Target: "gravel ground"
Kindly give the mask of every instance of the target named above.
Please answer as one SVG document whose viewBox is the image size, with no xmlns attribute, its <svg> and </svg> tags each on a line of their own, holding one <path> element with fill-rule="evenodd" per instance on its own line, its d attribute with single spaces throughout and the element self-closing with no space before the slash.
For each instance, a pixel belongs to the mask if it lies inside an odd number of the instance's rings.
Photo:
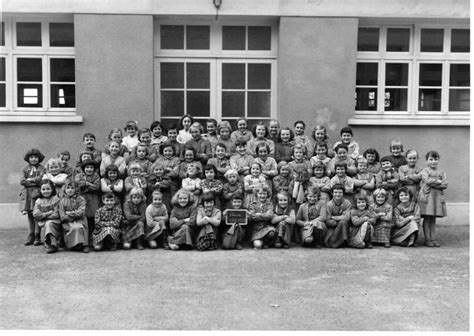
<svg viewBox="0 0 474 336">
<path fill-rule="evenodd" d="M 378 331 L 469 331 L 469 226 L 450 226 L 437 229 L 442 241 L 442 248 L 390 248 L 376 247 L 372 250 L 338 249 L 305 249 L 295 246 L 288 250 L 279 249 L 205 252 L 189 251 L 139 250 L 94 253 L 62 252 L 47 256 L 43 247 L 24 247 L 23 242 L 27 234 L 25 229 L 0 230 L 0 302 L 2 309 L 0 316 L 0 329 L 123 329 L 180 330 L 277 330 Z"/>
</svg>

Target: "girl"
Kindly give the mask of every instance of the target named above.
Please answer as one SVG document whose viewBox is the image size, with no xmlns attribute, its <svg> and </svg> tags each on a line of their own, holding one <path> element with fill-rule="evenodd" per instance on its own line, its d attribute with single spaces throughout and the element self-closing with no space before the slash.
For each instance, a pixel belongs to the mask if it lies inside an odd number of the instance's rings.
<svg viewBox="0 0 474 336">
<path fill-rule="evenodd" d="M 391 240 L 392 244 L 408 247 L 412 246 L 417 247 L 418 228 L 420 221 L 420 207 L 413 201 L 411 192 L 406 187 L 402 187 L 397 192 L 397 198 L 400 202 L 394 210 L 395 222 L 395 227 L 392 233 Z"/>
<path fill-rule="evenodd" d="M 198 207 L 197 213 L 196 224 L 199 231 L 196 240 L 196 249 L 199 251 L 213 250 L 217 249 L 217 229 L 220 224 L 221 220 L 221 211 L 216 207 L 215 196 L 211 193 L 209 194 L 205 194 L 202 198 L 202 206 Z"/>
<path fill-rule="evenodd" d="M 134 162 L 133 161 L 128 168 L 128 174 L 129 176 L 125 178 L 124 185 L 127 200 L 129 198 L 129 194 L 131 190 L 135 187 L 141 188 L 145 193 L 146 191 L 147 183 L 146 179 L 142 176 L 142 169 L 139 163 Z"/>
<path fill-rule="evenodd" d="M 202 137 L 207 140 L 211 143 L 212 152 L 212 156 L 214 156 L 215 152 L 215 148 L 218 142 L 217 126 L 217 122 L 216 120 L 211 118 L 206 121 L 206 129 L 207 133 L 206 134 L 202 134 Z"/>
<path fill-rule="evenodd" d="M 351 128 L 349 127 L 343 127 L 340 132 L 341 140 L 336 142 L 334 145 L 334 148 L 340 144 L 344 144 L 346 145 L 348 149 L 348 156 L 354 160 L 359 156 L 359 146 L 357 142 L 353 139 L 353 132 Z"/>
<path fill-rule="evenodd" d="M 112 164 L 107 167 L 105 171 L 105 177 L 101 178 L 100 183 L 100 189 L 102 193 L 112 192 L 115 196 L 116 200 L 116 205 L 121 205 L 123 197 L 123 193 L 124 183 L 123 179 L 119 179 L 119 174 L 118 167 Z"/>
<path fill-rule="evenodd" d="M 258 162 L 253 162 L 250 167 L 250 174 L 244 177 L 244 183 L 245 196 L 244 201 L 244 207 L 248 207 L 256 198 L 256 190 L 264 185 L 268 186 L 266 182 L 266 178 L 262 174 L 261 166 Z"/>
<path fill-rule="evenodd" d="M 231 138 L 233 142 L 236 145 L 237 140 L 245 141 L 246 143 L 250 142 L 253 138 L 252 134 L 248 128 L 248 122 L 245 118 L 240 118 L 236 120 L 236 130 L 231 133 Z"/>
<path fill-rule="evenodd" d="M 355 203 L 353 198 L 354 194 L 354 180 L 346 175 L 347 167 L 345 163 L 341 162 L 335 164 L 335 169 L 336 175 L 331 178 L 330 183 L 331 189 L 335 185 L 344 185 L 344 197 L 352 203 Z"/>
<path fill-rule="evenodd" d="M 232 141 L 231 136 L 232 129 L 230 123 L 227 121 L 222 121 L 217 125 L 218 142 L 223 144 L 227 147 L 226 155 L 228 159 L 232 155 L 236 153 L 235 144 L 234 146 L 234 141 Z"/>
<path fill-rule="evenodd" d="M 135 241 L 138 251 L 143 249 L 142 241 L 145 234 L 145 212 L 147 207 L 145 194 L 141 188 L 134 187 L 130 192 L 129 199 L 125 201 L 123 208 L 122 233 L 123 249 L 127 250 L 131 248 L 132 245 Z"/>
<path fill-rule="evenodd" d="M 226 145 L 220 142 L 216 144 L 215 151 L 215 157 L 211 158 L 208 160 L 208 164 L 214 166 L 216 170 L 216 178 L 219 180 L 224 181 L 224 175 L 230 168 L 230 161 L 227 154 L 227 149 Z"/>
<path fill-rule="evenodd" d="M 89 237 L 87 220 L 85 214 L 86 203 L 84 197 L 78 195 L 79 190 L 77 184 L 77 183 L 68 180 L 65 185 L 63 198 L 59 201 L 59 215 L 61 220 L 63 233 L 64 233 L 64 242 L 67 249 L 72 250 L 82 250 L 82 252 L 87 253 L 90 251 L 89 246 Z"/>
<path fill-rule="evenodd" d="M 381 169 L 375 177 L 376 183 L 376 188 L 384 188 L 388 193 L 388 202 L 393 205 L 393 196 L 399 187 L 399 176 L 395 169 L 393 168 L 392 163 L 389 157 L 387 155 L 381 159 Z"/>
<path fill-rule="evenodd" d="M 352 207 L 351 202 L 344 198 L 344 185 L 339 184 L 332 187 L 332 198 L 326 205 L 327 214 L 326 220 L 327 232 L 325 236 L 325 246 L 332 248 L 337 248 L 342 246 L 347 243 L 348 237 L 348 227 L 350 219 L 350 211 Z"/>
<path fill-rule="evenodd" d="M 406 152 L 406 157 L 408 164 L 404 165 L 399 168 L 399 178 L 401 186 L 405 186 L 412 192 L 415 202 L 418 196 L 421 179 L 421 169 L 417 166 L 418 154 L 415 150 L 411 149 Z"/>
<path fill-rule="evenodd" d="M 69 151 L 65 150 L 58 153 L 58 158 L 60 162 L 60 173 L 64 173 L 66 174 L 68 179 L 73 179 L 74 174 L 74 170 L 73 167 L 69 166 L 69 162 L 71 158 L 71 155 Z"/>
<path fill-rule="evenodd" d="M 269 148 L 267 144 L 263 143 L 259 143 L 255 150 L 257 156 L 254 162 L 259 163 L 262 169 L 262 175 L 266 178 L 266 182 L 269 186 L 271 191 L 272 185 L 272 181 L 274 177 L 278 175 L 278 171 L 277 164 L 275 159 L 269 156 Z"/>
<path fill-rule="evenodd" d="M 158 155 L 157 148 L 153 145 L 151 143 L 151 133 L 150 129 L 146 128 L 141 128 L 138 132 L 138 136 L 139 142 L 147 146 L 148 150 L 147 158 L 153 163 L 156 159 Z M 135 155 L 133 151 L 130 159 L 134 159 Z"/>
<path fill-rule="evenodd" d="M 105 177 L 105 171 L 107 166 L 113 164 L 118 167 L 119 175 L 121 177 L 125 176 L 126 167 L 127 167 L 125 158 L 119 155 L 120 150 L 120 146 L 119 142 L 115 141 L 110 141 L 109 146 L 109 155 L 105 154 L 102 159 L 100 166 L 100 176 Z"/>
<path fill-rule="evenodd" d="M 211 193 L 214 197 L 215 204 L 219 209 L 221 204 L 220 200 L 223 188 L 223 184 L 222 181 L 216 179 L 217 170 L 214 166 L 210 165 L 206 165 L 204 168 L 204 172 L 205 178 L 201 182 L 201 186 L 203 194 Z"/>
<path fill-rule="evenodd" d="M 327 136 L 327 132 L 325 127 L 321 125 L 317 125 L 313 128 L 312 137 L 315 143 L 325 143 L 328 149 L 327 154 L 328 157 L 331 158 L 335 155 L 333 150 L 328 148 L 328 139 L 330 138 Z M 316 146 L 315 149 L 314 153 L 316 154 Z"/>
<path fill-rule="evenodd" d="M 195 152 L 195 159 L 201 162 L 202 166 L 203 165 L 207 164 L 207 160 L 211 157 L 213 153 L 212 146 L 209 140 L 204 139 L 202 136 L 203 129 L 202 125 L 198 122 L 194 122 L 189 129 L 189 133 L 191 134 L 191 139 L 188 140 L 184 146 L 184 148 L 193 148 Z"/>
<path fill-rule="evenodd" d="M 239 179 L 239 175 L 235 169 L 229 169 L 224 176 L 228 182 L 223 185 L 222 194 L 223 201 L 222 208 L 225 209 L 232 207 L 232 199 L 238 194 L 240 194 L 243 200 L 244 189 L 243 185 Z"/>
<path fill-rule="evenodd" d="M 202 166 L 201 162 L 195 159 L 196 154 L 194 148 L 184 148 L 183 151 L 184 160 L 180 162 L 179 166 L 178 167 L 178 178 L 182 180 L 183 179 L 187 177 L 187 170 L 189 165 L 193 165 L 197 168 L 196 177 L 200 178 L 202 175 Z"/>
<path fill-rule="evenodd" d="M 192 193 L 198 198 L 201 193 L 202 189 L 201 184 L 201 179 L 197 177 L 197 169 L 195 165 L 193 164 L 189 164 L 187 168 L 187 177 L 182 180 L 182 189 L 186 190 Z"/>
<path fill-rule="evenodd" d="M 137 143 L 139 144 L 135 147 L 133 155 L 134 159 L 130 160 L 129 164 L 127 165 L 129 166 L 133 163 L 137 163 L 141 166 L 142 170 L 142 175 L 145 179 L 148 177 L 151 165 L 152 165 L 151 161 L 147 158 L 148 156 L 148 146 L 147 146 L 143 143 Z"/>
<path fill-rule="evenodd" d="M 273 206 L 270 197 L 269 190 L 267 185 L 261 185 L 256 191 L 257 197 L 249 206 L 250 219 L 252 226 L 252 231 L 251 240 L 255 249 L 260 249 L 263 247 L 273 246 L 277 236 L 277 232 L 271 222 L 272 218 L 274 217 Z"/>
<path fill-rule="evenodd" d="M 238 172 L 241 178 L 249 174 L 250 166 L 254 160 L 253 156 L 247 153 L 247 144 L 245 140 L 237 140 L 235 143 L 237 153 L 231 156 L 230 161 L 230 167 Z"/>
<path fill-rule="evenodd" d="M 374 148 L 370 148 L 366 150 L 365 150 L 363 154 L 363 155 L 367 160 L 368 167 L 367 171 L 375 175 L 376 174 L 380 171 L 381 167 L 379 161 L 380 160 L 379 153 Z"/>
<path fill-rule="evenodd" d="M 128 161 L 130 154 L 130 152 L 127 146 L 122 143 L 122 133 L 121 129 L 117 128 L 113 128 L 110 132 L 108 136 L 108 141 L 104 147 L 104 149 L 102 152 L 102 161 L 106 155 L 110 154 L 110 144 L 113 140 L 119 144 L 119 148 L 118 155 L 124 158 L 126 162 Z"/>
<path fill-rule="evenodd" d="M 91 151 L 85 150 L 79 154 L 78 165 L 74 170 L 74 174 L 73 175 L 75 180 L 75 176 L 79 174 L 83 173 L 82 167 L 82 163 L 87 160 L 93 160 L 93 156 Z"/>
<path fill-rule="evenodd" d="M 223 240 L 223 249 L 234 249 L 241 250 L 242 248 L 241 243 L 245 234 L 245 226 L 247 225 L 247 221 L 246 223 L 235 223 L 230 225 L 225 233 Z M 231 206 L 225 209 L 223 212 L 224 217 L 227 218 L 230 209 L 242 209 L 243 203 L 243 198 L 242 193 L 235 193 L 232 197 L 231 202 Z M 249 213 L 248 210 L 246 210 L 248 217 Z"/>
<path fill-rule="evenodd" d="M 376 221 L 373 225 L 374 231 L 372 238 L 372 243 L 377 243 L 384 244 L 384 247 L 389 248 L 391 247 L 390 243 L 390 239 L 392 224 L 392 215 L 393 209 L 391 205 L 387 202 L 388 198 L 387 191 L 381 188 L 378 188 L 373 192 L 374 202 L 372 209 L 375 214 Z"/>
<path fill-rule="evenodd" d="M 268 124 L 268 131 L 269 131 L 268 135 L 268 139 L 273 141 L 276 144 L 279 139 L 280 124 L 279 124 L 278 120 L 274 119 L 271 119 Z"/>
<path fill-rule="evenodd" d="M 330 199 L 331 183 L 331 179 L 327 176 L 325 176 L 326 166 L 321 162 L 317 162 L 314 167 L 314 175 L 309 180 L 308 189 L 315 188 L 319 191 L 319 200 L 321 200 L 326 204 Z"/>
<path fill-rule="evenodd" d="M 301 144 L 297 144 L 294 146 L 294 150 L 293 154 L 294 160 L 289 163 L 289 166 L 292 172 L 294 180 L 294 187 L 291 193 L 292 197 L 295 201 L 297 205 L 304 203 L 304 192 L 307 186 L 311 173 L 311 168 L 308 160 L 305 159 L 305 153 L 306 147 Z"/>
<path fill-rule="evenodd" d="M 318 193 L 316 188 L 308 188 L 306 196 L 307 202 L 303 203 L 299 208 L 296 217 L 296 223 L 298 226 L 301 233 L 301 241 L 303 247 L 309 247 L 314 245 L 316 248 L 320 248 L 324 245 L 324 240 L 327 230 L 325 223 L 326 219 L 326 207 L 324 201 L 318 201 Z"/>
<path fill-rule="evenodd" d="M 102 201 L 104 205 L 96 211 L 95 218 L 95 226 L 92 235 L 92 240 L 95 251 L 99 251 L 106 247 L 113 251 L 117 250 L 117 245 L 120 241 L 120 226 L 122 219 L 122 211 L 119 207 L 115 205 L 115 196 L 111 193 L 106 193 L 102 195 Z"/>
<path fill-rule="evenodd" d="M 167 133 L 168 141 L 167 141 L 173 148 L 174 156 L 180 157 L 182 152 L 183 148 L 184 145 L 178 142 L 177 140 L 178 132 L 178 128 L 176 124 L 171 124 L 168 126 Z M 160 154 L 163 147 L 162 145 L 160 148 Z"/>
<path fill-rule="evenodd" d="M 276 227 L 277 232 L 277 236 L 275 244 L 275 247 L 279 248 L 281 247 L 285 248 L 289 248 L 291 240 L 291 235 L 293 231 L 293 226 L 296 221 L 295 213 L 294 209 L 290 205 L 291 198 L 287 191 L 281 191 L 276 195 L 277 203 L 274 209 L 274 216 L 271 220 L 272 225 Z"/>
<path fill-rule="evenodd" d="M 100 178 L 98 174 L 95 170 L 95 162 L 92 160 L 87 160 L 82 163 L 82 168 L 84 172 L 79 174 L 75 176 L 75 181 L 78 185 L 79 189 L 79 194 L 85 198 L 86 204 L 85 216 L 86 216 L 88 223 L 88 227 L 89 239 L 92 239 L 92 234 L 94 230 L 94 220 L 96 211 L 99 206 Z"/>
<path fill-rule="evenodd" d="M 376 221 L 375 215 L 369 205 L 365 196 L 359 194 L 356 198 L 356 208 L 350 211 L 351 220 L 351 224 L 349 227 L 349 246 L 356 248 L 366 248 L 370 249 L 373 247 L 372 244 L 373 226 Z"/>
<path fill-rule="evenodd" d="M 158 165 L 162 165 L 164 168 L 164 172 L 163 179 L 169 181 L 170 185 L 169 192 L 169 202 L 166 194 L 164 200 L 165 204 L 170 212 L 171 210 L 171 196 L 179 189 L 178 176 L 178 168 L 180 163 L 180 159 L 175 155 L 178 154 L 174 151 L 174 147 L 170 141 L 166 141 L 160 148 L 160 155 L 155 162 Z"/>
<path fill-rule="evenodd" d="M 273 178 L 273 194 L 276 195 L 280 192 L 285 191 L 292 194 L 294 181 L 289 164 L 285 161 L 280 161 L 282 162 L 278 163 L 279 174 Z M 293 199 L 290 199 L 291 204 Z"/>
<path fill-rule="evenodd" d="M 47 253 L 55 253 L 58 249 L 58 241 L 62 235 L 61 224 L 59 213 L 59 199 L 56 193 L 55 187 L 52 181 L 48 180 L 43 180 L 40 185 L 40 194 L 38 199 L 36 199 L 33 211 L 33 216 L 37 223 L 40 230 L 44 227 L 44 242 Z"/>
<path fill-rule="evenodd" d="M 375 179 L 374 175 L 368 172 L 368 167 L 367 160 L 363 156 L 359 156 L 357 160 L 357 166 L 358 172 L 354 178 L 354 190 L 355 194 L 359 194 L 366 197 L 370 206 L 373 204 L 373 199 L 372 194 L 375 187 Z"/>
<path fill-rule="evenodd" d="M 169 139 L 162 133 L 164 133 L 164 129 L 162 124 L 158 121 L 153 121 L 151 125 L 150 124 L 150 129 L 152 133 L 151 144 L 153 145 L 159 149 L 160 145 Z"/>
<path fill-rule="evenodd" d="M 253 127 L 252 131 L 253 137 L 247 144 L 248 149 L 252 155 L 256 156 L 257 158 L 258 154 L 256 150 L 258 144 L 267 144 L 269 151 L 268 155 L 274 156 L 275 149 L 275 145 L 273 141 L 266 138 L 268 134 L 268 129 L 263 121 L 258 121 Z"/>
<path fill-rule="evenodd" d="M 348 147 L 344 144 L 338 144 L 335 149 L 335 157 L 328 163 L 327 170 L 327 174 L 331 177 L 335 175 L 335 165 L 338 163 L 345 163 L 347 168 L 346 172 L 348 176 L 353 176 L 357 173 L 357 169 L 355 165 L 355 161 L 352 158 L 348 157 Z"/>
<path fill-rule="evenodd" d="M 194 229 L 196 225 L 196 220 L 197 212 L 195 198 L 193 194 L 186 190 L 180 189 L 173 197 L 172 201 L 173 207 L 170 216 L 170 234 L 168 237 L 168 243 L 171 250 L 176 250 L 185 248 L 188 249 L 192 249 L 193 243 Z"/>
<path fill-rule="evenodd" d="M 151 201 L 151 194 L 156 190 L 161 192 L 162 200 L 167 208 L 167 209 L 171 210 L 171 183 L 170 179 L 165 176 L 165 172 L 164 167 L 162 164 L 155 162 L 151 168 L 151 172 L 148 178 L 147 183 L 147 189 L 149 194 L 148 197 Z"/>
<path fill-rule="evenodd" d="M 46 172 L 41 179 L 46 179 L 51 181 L 55 187 L 55 193 L 58 197 L 62 197 L 62 188 L 66 181 L 68 177 L 66 173 L 61 173 L 60 171 L 61 167 L 60 160 L 56 158 L 48 160 L 46 167 Z"/>
<path fill-rule="evenodd" d="M 40 229 L 34 219 L 33 214 L 33 210 L 36 200 L 40 195 L 40 188 L 42 176 L 46 173 L 44 166 L 40 163 L 44 160 L 44 156 L 38 149 L 34 148 L 28 151 L 24 156 L 24 160 L 28 163 L 22 170 L 22 177 L 19 184 L 24 187 L 23 188 L 20 194 L 20 210 L 23 215 L 27 215 L 29 228 L 29 234 L 24 246 L 28 246 L 33 244 L 36 246 L 41 245 L 40 234 Z"/>
<path fill-rule="evenodd" d="M 132 152 L 133 148 L 138 144 L 139 140 L 138 141 L 137 130 L 138 132 L 137 122 L 133 121 L 128 121 L 125 126 L 124 129 L 126 131 L 127 135 L 122 140 L 122 144 L 126 146 L 129 152 Z"/>
<path fill-rule="evenodd" d="M 321 163 L 325 166 L 325 170 L 324 174 L 327 175 L 328 174 L 329 164 L 331 161 L 331 157 L 330 159 L 327 155 L 328 151 L 327 143 L 323 142 L 316 142 L 315 147 L 313 155 L 310 160 L 310 164 L 313 169 L 317 163 Z"/>
<path fill-rule="evenodd" d="M 191 126 L 194 122 L 194 118 L 190 115 L 189 114 L 185 114 L 180 118 L 179 123 L 181 129 L 180 129 L 177 137 L 177 141 L 183 145 L 192 138 L 192 137 L 189 131 Z"/>
<path fill-rule="evenodd" d="M 146 219 L 146 233 L 145 237 L 151 249 L 156 249 L 158 245 L 162 245 L 165 250 L 168 250 L 169 248 L 167 241 L 167 229 L 166 225 L 169 218 L 167 209 L 163 202 L 163 196 L 161 192 L 157 190 L 154 190 L 151 196 L 153 201 L 151 203 L 146 209 L 145 215 Z"/>
<path fill-rule="evenodd" d="M 429 151 L 426 155 L 427 165 L 428 166 L 421 171 L 421 183 L 418 201 L 420 208 L 420 213 L 423 218 L 423 228 L 425 239 L 425 245 L 429 247 L 438 247 L 440 246 L 436 239 L 436 217 L 444 217 L 447 215 L 444 191 L 448 185 L 447 176 L 445 172 L 438 170 L 438 166 L 440 157 L 439 153 L 435 151 Z"/>
<path fill-rule="evenodd" d="M 284 161 L 289 162 L 292 160 L 293 150 L 293 146 L 292 142 L 294 138 L 294 134 L 292 130 L 288 127 L 284 127 L 278 131 L 278 137 L 277 135 L 278 140 L 275 144 L 275 159 L 277 163 Z"/>
<path fill-rule="evenodd" d="M 389 157 L 392 163 L 393 168 L 398 172 L 399 167 L 407 164 L 407 162 L 404 156 L 402 155 L 403 151 L 403 146 L 400 139 L 393 139 L 390 144 L 390 151 L 391 155 Z"/>
<path fill-rule="evenodd" d="M 306 150 L 305 151 L 305 157 L 314 151 L 314 145 L 312 141 L 308 136 L 304 135 L 304 132 L 306 127 L 305 123 L 301 120 L 294 122 L 294 131 L 295 135 L 294 140 L 294 144 L 300 144 L 304 146 Z"/>
</svg>

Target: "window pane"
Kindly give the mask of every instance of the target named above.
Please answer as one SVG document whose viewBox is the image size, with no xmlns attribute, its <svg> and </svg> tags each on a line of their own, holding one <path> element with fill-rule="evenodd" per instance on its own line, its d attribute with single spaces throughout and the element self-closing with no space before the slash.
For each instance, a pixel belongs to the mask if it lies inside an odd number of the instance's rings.
<svg viewBox="0 0 474 336">
<path fill-rule="evenodd" d="M 184 91 L 161 91 L 161 116 L 180 116 L 184 115 Z"/>
<path fill-rule="evenodd" d="M 187 71 L 186 69 L 187 77 L 187 87 L 192 89 L 197 88 L 206 89 L 210 88 L 210 67 L 209 63 L 187 63 Z"/>
<path fill-rule="evenodd" d="M 5 26 L 4 22 L 1 22 L 0 29 L 1 30 L 0 33 L 0 45 L 3 46 L 5 45 L 5 32 L 4 30 Z"/>
<path fill-rule="evenodd" d="M 41 37 L 41 22 L 17 22 L 16 26 L 17 28 L 16 34 L 17 36 L 17 46 L 42 46 Z"/>
<path fill-rule="evenodd" d="M 245 117 L 245 92 L 222 92 L 222 117 Z"/>
<path fill-rule="evenodd" d="M 184 63 L 160 63 L 161 88 L 184 88 Z"/>
<path fill-rule="evenodd" d="M 61 84 L 59 85 L 55 84 L 51 86 L 51 107 L 66 107 L 71 108 L 75 107 L 75 85 L 65 84 Z"/>
<path fill-rule="evenodd" d="M 444 30 L 442 29 L 421 29 L 421 43 L 420 48 L 421 52 L 442 52 L 443 48 Z"/>
<path fill-rule="evenodd" d="M 451 64 L 450 67 L 450 86 L 470 86 L 470 65 L 468 64 Z"/>
<path fill-rule="evenodd" d="M 451 89 L 449 92 L 449 111 L 470 111 L 470 90 L 468 89 Z"/>
<path fill-rule="evenodd" d="M 248 117 L 261 117 L 266 118 L 270 117 L 271 109 L 271 102 L 270 100 L 271 96 L 271 92 L 248 92 Z"/>
<path fill-rule="evenodd" d="M 74 23 L 49 23 L 49 34 L 50 46 L 59 47 L 74 47 Z"/>
<path fill-rule="evenodd" d="M 187 104 L 186 113 L 194 116 L 209 117 L 210 115 L 210 91 L 187 91 Z"/>
<path fill-rule="evenodd" d="M 5 73 L 6 71 L 5 58 L 1 57 L 0 60 L 0 81 L 5 81 Z"/>
<path fill-rule="evenodd" d="M 160 35 L 161 49 L 184 49 L 184 26 L 170 25 L 160 25 Z"/>
<path fill-rule="evenodd" d="M 226 63 L 222 65 L 222 89 L 245 89 L 245 64 L 242 63 L 238 64 Z"/>
<path fill-rule="evenodd" d="M 442 64 L 420 64 L 420 72 L 419 85 L 422 86 L 441 86 L 442 74 Z"/>
<path fill-rule="evenodd" d="M 223 38 L 222 42 L 223 50 L 246 50 L 246 26 L 223 26 Z"/>
<path fill-rule="evenodd" d="M 74 59 L 55 59 L 50 59 L 51 81 L 56 82 L 75 82 L 75 66 Z"/>
<path fill-rule="evenodd" d="M 190 49 L 197 50 L 195 49 L 204 50 L 208 50 L 210 47 L 210 30 L 209 26 L 186 26 L 186 49 Z"/>
<path fill-rule="evenodd" d="M 378 51 L 379 49 L 379 28 L 368 28 L 362 27 L 358 29 L 358 45 L 357 50 L 360 51 Z"/>
<path fill-rule="evenodd" d="M 5 84 L 1 83 L 0 86 L 0 107 L 6 107 L 6 88 Z"/>
<path fill-rule="evenodd" d="M 395 63 L 390 63 L 386 64 L 386 85 L 397 86 L 407 86 L 408 84 L 408 64 L 404 63 L 399 64 Z"/>
<path fill-rule="evenodd" d="M 375 88 L 356 88 L 356 110 L 376 110 L 377 108 L 377 89 Z"/>
<path fill-rule="evenodd" d="M 248 89 L 271 89 L 271 64 L 248 64 Z"/>
<path fill-rule="evenodd" d="M 42 59 L 38 58 L 17 58 L 17 81 L 42 81 Z"/>
<path fill-rule="evenodd" d="M 470 52 L 470 30 L 468 29 L 454 29 L 450 32 L 452 32 L 451 41 L 451 52 L 463 52 L 465 53 Z"/>
<path fill-rule="evenodd" d="M 384 103 L 385 111 L 407 111 L 407 89 L 386 89 L 385 92 Z"/>
<path fill-rule="evenodd" d="M 440 111 L 441 109 L 441 89 L 420 89 L 419 92 L 419 111 Z"/>
<path fill-rule="evenodd" d="M 410 37 L 410 29 L 404 28 L 387 28 L 387 51 L 396 52 L 405 52 L 409 51 Z"/>
<path fill-rule="evenodd" d="M 17 103 L 18 107 L 42 107 L 42 84 L 18 84 L 17 89 L 18 87 L 18 99 Z"/>
<path fill-rule="evenodd" d="M 271 50 L 271 27 L 266 27 L 254 26 L 256 27 L 248 26 L 248 50 Z"/>
<path fill-rule="evenodd" d="M 376 63 L 357 63 L 357 70 L 356 85 L 377 85 L 378 79 L 377 81 L 378 75 L 378 64 Z"/>
</svg>

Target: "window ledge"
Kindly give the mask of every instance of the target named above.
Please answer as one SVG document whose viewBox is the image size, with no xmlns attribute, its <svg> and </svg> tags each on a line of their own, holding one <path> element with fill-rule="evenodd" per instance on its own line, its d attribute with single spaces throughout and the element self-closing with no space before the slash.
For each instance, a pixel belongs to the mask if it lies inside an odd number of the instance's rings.
<svg viewBox="0 0 474 336">
<path fill-rule="evenodd" d="M 470 126 L 470 121 L 469 117 L 420 117 L 382 116 L 357 116 L 348 120 L 348 125 L 366 125 L 389 126 Z"/>
<path fill-rule="evenodd" d="M 68 116 L 61 116 L 55 115 L 57 116 L 33 115 L 0 115 L 0 123 L 14 122 L 29 123 L 83 123 L 83 116 L 74 115 Z"/>
</svg>

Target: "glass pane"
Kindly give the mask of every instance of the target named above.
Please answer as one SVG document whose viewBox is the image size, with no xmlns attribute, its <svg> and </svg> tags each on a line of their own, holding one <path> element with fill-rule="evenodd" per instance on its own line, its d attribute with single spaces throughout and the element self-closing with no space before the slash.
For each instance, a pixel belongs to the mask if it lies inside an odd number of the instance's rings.
<svg viewBox="0 0 474 336">
<path fill-rule="evenodd" d="M 160 35 L 161 49 L 184 49 L 184 26 L 172 25 L 160 25 Z"/>
<path fill-rule="evenodd" d="M 444 30 L 442 29 L 421 29 L 421 43 L 420 48 L 421 52 L 442 52 L 443 48 Z"/>
<path fill-rule="evenodd" d="M 378 81 L 377 79 L 378 77 L 378 64 L 376 63 L 357 63 L 357 70 L 356 85 L 377 85 Z"/>
<path fill-rule="evenodd" d="M 407 86 L 408 84 L 408 64 L 404 63 L 396 64 L 398 63 L 390 63 L 386 64 L 386 85 L 397 86 Z"/>
<path fill-rule="evenodd" d="M 358 45 L 357 50 L 360 51 L 378 51 L 379 49 L 379 28 L 370 28 L 362 27 L 358 29 Z"/>
<path fill-rule="evenodd" d="M 160 66 L 161 88 L 184 88 L 184 63 L 161 63 Z"/>
<path fill-rule="evenodd" d="M 271 89 L 271 64 L 248 64 L 248 89 Z"/>
<path fill-rule="evenodd" d="M 6 85 L 2 83 L 0 85 L 0 107 L 6 107 Z"/>
<path fill-rule="evenodd" d="M 358 110 L 376 110 L 377 108 L 377 89 L 375 88 L 356 88 L 356 104 L 355 109 Z"/>
<path fill-rule="evenodd" d="M 442 64 L 420 64 L 420 72 L 419 85 L 422 86 L 441 86 L 442 74 Z"/>
<path fill-rule="evenodd" d="M 271 50 L 271 27 L 266 27 L 254 26 L 256 27 L 248 26 L 248 50 Z"/>
<path fill-rule="evenodd" d="M 0 81 L 5 81 L 5 73 L 6 71 L 5 58 L 1 57 L 0 60 Z"/>
<path fill-rule="evenodd" d="M 222 117 L 245 117 L 245 92 L 222 92 Z M 233 123 L 230 124 L 233 125 Z"/>
<path fill-rule="evenodd" d="M 1 30 L 0 33 L 0 45 L 3 46 L 5 45 L 5 32 L 4 30 L 5 26 L 4 22 L 1 22 L 0 29 Z"/>
<path fill-rule="evenodd" d="M 190 49 L 197 50 L 195 49 L 204 50 L 208 50 L 210 47 L 210 30 L 209 26 L 186 26 L 186 49 Z"/>
<path fill-rule="evenodd" d="M 245 50 L 246 46 L 246 26 L 223 26 L 223 37 L 222 42 L 223 50 Z"/>
<path fill-rule="evenodd" d="M 161 116 L 180 116 L 184 115 L 184 91 L 161 91 Z"/>
<path fill-rule="evenodd" d="M 261 117 L 266 118 L 270 117 L 271 109 L 271 92 L 248 92 L 248 117 Z"/>
<path fill-rule="evenodd" d="M 18 84 L 17 88 L 18 90 L 18 99 L 17 103 L 18 107 L 42 107 L 42 84 Z"/>
<path fill-rule="evenodd" d="M 450 86 L 470 86 L 470 65 L 468 64 L 451 64 L 450 67 Z"/>
<path fill-rule="evenodd" d="M 51 107 L 64 107 L 71 108 L 75 107 L 75 85 L 65 84 L 59 85 L 55 84 L 51 86 Z"/>
<path fill-rule="evenodd" d="M 386 89 L 384 96 L 384 103 L 385 111 L 407 111 L 407 95 L 408 89 Z"/>
<path fill-rule="evenodd" d="M 51 75 L 51 81 L 56 82 L 75 82 L 75 66 L 74 59 L 53 59 L 53 57 L 50 61 Z"/>
<path fill-rule="evenodd" d="M 50 46 L 59 47 L 74 47 L 74 23 L 50 23 L 49 28 L 50 32 L 49 33 Z"/>
<path fill-rule="evenodd" d="M 387 51 L 396 52 L 405 52 L 409 51 L 410 37 L 410 29 L 406 28 L 387 28 Z"/>
<path fill-rule="evenodd" d="M 42 58 L 17 58 L 17 81 L 42 81 Z"/>
<path fill-rule="evenodd" d="M 440 111 L 441 109 L 441 89 L 420 89 L 419 92 L 419 111 Z"/>
<path fill-rule="evenodd" d="M 470 52 L 470 30 L 468 29 L 454 29 L 450 32 L 452 33 L 451 38 L 451 52 L 463 52 L 465 53 Z"/>
<path fill-rule="evenodd" d="M 470 90 L 468 89 L 451 89 L 449 92 L 449 111 L 470 111 Z"/>
<path fill-rule="evenodd" d="M 16 27 L 17 29 L 16 33 L 17 37 L 17 46 L 42 46 L 41 37 L 41 22 L 17 22 Z"/>
<path fill-rule="evenodd" d="M 187 63 L 187 68 L 186 72 L 187 76 L 187 87 L 192 89 L 196 88 L 205 89 L 210 89 L 210 67 L 209 63 Z"/>
<path fill-rule="evenodd" d="M 210 115 L 210 91 L 187 91 L 187 104 L 186 113 L 194 116 L 209 117 Z"/>
<path fill-rule="evenodd" d="M 222 66 L 222 89 L 245 89 L 245 64 L 241 63 L 237 64 L 228 63 L 224 63 Z"/>
</svg>

